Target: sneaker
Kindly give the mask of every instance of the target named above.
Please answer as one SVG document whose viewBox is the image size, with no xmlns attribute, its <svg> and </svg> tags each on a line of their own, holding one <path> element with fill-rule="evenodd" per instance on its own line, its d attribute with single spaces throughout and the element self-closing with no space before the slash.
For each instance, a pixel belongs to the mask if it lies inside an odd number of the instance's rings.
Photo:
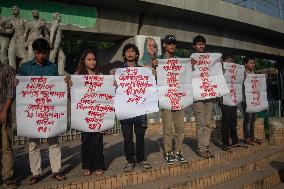
<svg viewBox="0 0 284 189">
<path fill-rule="evenodd" d="M 127 163 L 125 167 L 124 168 L 124 172 L 132 172 L 134 169 L 135 164 L 133 163 Z"/>
<path fill-rule="evenodd" d="M 255 145 L 255 144 L 250 138 L 246 138 L 248 139 L 245 139 L 244 143 L 247 145 Z"/>
<path fill-rule="evenodd" d="M 239 147 L 243 148 L 247 148 L 248 146 L 246 144 L 239 142 L 235 144 L 230 145 L 232 146 L 231 147 L 235 148 Z"/>
<path fill-rule="evenodd" d="M 233 153 L 233 151 L 231 147 L 229 146 L 225 146 L 224 145 L 223 150 L 230 153 Z"/>
<path fill-rule="evenodd" d="M 177 152 L 176 153 L 175 159 L 179 162 L 182 163 L 187 163 L 187 161 L 183 156 L 181 151 L 179 151 Z"/>
<path fill-rule="evenodd" d="M 263 143 L 263 140 L 255 138 L 254 136 L 253 138 L 251 138 L 252 141 L 260 145 Z"/>
<path fill-rule="evenodd" d="M 167 152 L 164 157 L 166 162 L 166 164 L 171 165 L 173 164 L 175 160 L 174 161 L 173 152 Z"/>
<path fill-rule="evenodd" d="M 210 158 L 214 158 L 215 156 L 216 155 L 212 152 L 208 150 L 205 152 L 207 152 Z"/>
</svg>

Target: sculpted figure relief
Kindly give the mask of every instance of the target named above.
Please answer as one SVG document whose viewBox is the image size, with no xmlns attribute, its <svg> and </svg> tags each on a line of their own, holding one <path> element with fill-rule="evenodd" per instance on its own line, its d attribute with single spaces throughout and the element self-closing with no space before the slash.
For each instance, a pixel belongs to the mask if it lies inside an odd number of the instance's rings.
<svg viewBox="0 0 284 189">
<path fill-rule="evenodd" d="M 10 39 L 9 38 L 14 32 L 11 22 L 7 19 L 2 18 L 1 13 L 2 9 L 0 7 L 0 61 L 1 61 L 8 64 L 8 51 L 9 43 Z"/>
<path fill-rule="evenodd" d="M 32 48 L 32 44 L 35 39 L 40 38 L 44 38 L 49 41 L 49 35 L 45 20 L 39 16 L 39 11 L 37 10 L 32 10 L 32 13 L 33 19 L 27 23 L 26 28 L 24 33 L 25 45 L 26 46 L 28 47 L 28 60 L 29 60 L 33 59 L 34 55 Z"/>
<path fill-rule="evenodd" d="M 13 17 L 10 19 L 10 22 L 13 28 L 14 32 L 14 33 L 10 41 L 8 52 L 9 65 L 16 69 L 16 57 L 17 57 L 22 60 L 21 61 L 20 63 L 26 62 L 27 60 L 27 52 L 24 45 L 24 37 L 23 33 L 25 32 L 26 26 L 27 21 L 21 18 L 20 17 L 20 11 L 19 7 L 15 6 L 14 5 L 11 9 Z"/>
<path fill-rule="evenodd" d="M 66 57 L 63 51 L 60 47 L 60 44 L 62 36 L 62 32 L 60 26 L 61 19 L 61 15 L 58 13 L 54 13 L 53 16 L 53 21 L 50 28 L 50 43 L 51 49 L 50 56 L 49 58 L 51 62 L 55 63 L 57 57 L 58 67 L 58 71 L 59 75 L 63 75 L 65 74 L 64 67 L 65 69 L 65 65 Z"/>
</svg>

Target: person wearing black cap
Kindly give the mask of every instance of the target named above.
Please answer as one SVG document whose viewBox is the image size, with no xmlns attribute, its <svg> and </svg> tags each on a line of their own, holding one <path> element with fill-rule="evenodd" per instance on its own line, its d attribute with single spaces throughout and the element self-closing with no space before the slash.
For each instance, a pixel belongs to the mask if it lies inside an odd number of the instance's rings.
<svg viewBox="0 0 284 189">
<path fill-rule="evenodd" d="M 176 160 L 181 163 L 185 163 L 188 161 L 183 157 L 182 152 L 182 145 L 184 137 L 184 110 L 170 110 L 162 109 L 163 134 L 164 150 L 164 157 L 167 164 L 169 165 L 173 164 L 175 160 Z M 167 35 L 163 40 L 163 46 L 165 50 L 164 54 L 157 58 L 161 59 L 178 58 L 176 55 L 175 57 L 176 40 L 175 36 L 171 35 Z M 176 149 L 175 148 L 176 152 L 174 155 L 172 145 L 172 140 L 175 135 L 176 137 L 175 145 Z M 172 132 L 172 125 L 174 125 L 175 129 L 175 133 Z"/>
</svg>

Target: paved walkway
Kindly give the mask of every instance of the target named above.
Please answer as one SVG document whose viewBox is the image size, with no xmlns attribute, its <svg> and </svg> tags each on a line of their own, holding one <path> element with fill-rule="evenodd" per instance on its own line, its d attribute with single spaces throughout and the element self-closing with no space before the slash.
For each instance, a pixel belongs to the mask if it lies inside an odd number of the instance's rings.
<svg viewBox="0 0 284 189">
<path fill-rule="evenodd" d="M 37 188 L 40 186 L 50 186 L 59 182 L 51 179 L 51 173 L 49 164 L 48 151 L 48 147 L 45 143 L 42 146 L 42 154 L 43 180 L 36 184 L 32 186 L 28 186 L 28 181 L 31 174 L 29 167 L 28 155 L 27 151 L 27 147 L 18 147 L 15 151 L 15 173 L 17 181 L 21 184 L 19 188 Z M 62 149 L 62 163 L 63 169 L 67 177 L 66 183 L 79 180 L 94 179 L 98 177 L 94 175 L 89 177 L 83 177 L 82 172 L 81 165 L 80 148 L 81 141 L 75 141 L 71 142 L 61 143 Z M 104 150 L 105 160 L 107 171 L 106 169 L 105 175 L 114 175 L 122 172 L 126 162 L 124 155 L 123 146 L 123 139 L 121 134 L 116 136 L 104 136 Z M 164 165 L 163 153 L 162 146 L 162 136 L 154 135 L 146 135 L 146 150 L 147 160 L 151 163 L 154 168 L 159 166 Z M 184 145 L 183 144 L 185 157 L 189 160 L 200 159 L 195 153 L 195 149 L 196 143 L 195 139 L 185 138 Z M 218 154 L 223 153 L 227 153 L 220 149 L 220 144 L 216 141 L 213 140 L 213 143 L 211 143 L 211 150 Z"/>
</svg>

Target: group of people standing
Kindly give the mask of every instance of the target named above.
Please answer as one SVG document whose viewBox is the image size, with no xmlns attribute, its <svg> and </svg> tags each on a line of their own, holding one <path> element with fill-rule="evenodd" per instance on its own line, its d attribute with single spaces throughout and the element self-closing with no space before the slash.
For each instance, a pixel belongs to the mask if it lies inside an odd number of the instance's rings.
<svg viewBox="0 0 284 189">
<path fill-rule="evenodd" d="M 16 183 L 13 177 L 13 163 L 10 132 L 12 120 L 10 108 L 15 97 L 15 88 L 17 84 L 15 77 L 15 70 L 3 62 L 0 62 L 0 91 L 1 95 L 0 104 L 0 119 L 2 143 L 2 173 L 4 185 L 8 188 L 16 188 Z M 130 119 L 120 120 L 122 132 L 124 140 L 124 151 L 127 163 L 123 171 L 130 172 L 137 166 L 147 169 L 151 169 L 151 164 L 145 160 L 145 143 L 144 138 L 147 127 L 147 115 L 142 115 Z M 184 139 L 184 110 L 170 110 L 162 109 L 164 156 L 166 164 L 170 165 L 175 162 L 184 163 L 188 163 L 184 156 L 182 144 Z M 194 112 L 197 129 L 197 154 L 203 158 L 207 158 L 214 157 L 214 153 L 209 149 L 210 136 L 214 128 L 213 110 L 216 99 L 195 101 L 192 107 Z M 89 176 L 93 173 L 99 175 L 103 174 L 105 169 L 103 148 L 103 133 L 82 132 L 81 137 L 81 151 L 83 175 Z M 49 61 L 50 45 L 46 39 L 38 38 L 32 44 L 33 59 L 21 65 L 19 71 L 19 75 L 24 76 L 57 76 L 58 72 L 57 65 Z M 227 106 L 222 104 L 222 134 L 223 150 L 230 152 L 233 147 L 245 147 L 246 145 L 239 142 L 236 129 L 237 121 L 237 106 Z M 66 178 L 61 169 L 61 151 L 57 137 L 52 137 L 47 139 L 49 146 L 49 155 L 52 173 L 52 178 L 62 182 Z M 34 184 L 41 180 L 41 160 L 39 143 L 39 139 L 29 139 L 29 156 L 30 168 L 33 176 L 29 179 L 29 184 Z M 82 53 L 75 75 L 101 75 L 95 53 L 91 50 L 87 50 Z M 122 54 L 124 61 L 122 67 L 138 67 L 139 51 L 135 44 L 126 44 L 123 49 Z M 254 137 L 254 131 L 255 114 L 244 113 L 244 135 L 246 144 L 251 145 L 262 142 Z M 167 35 L 163 40 L 162 44 L 165 52 L 158 58 L 163 59 L 178 58 L 175 54 L 177 40 L 174 35 Z M 196 53 L 205 53 L 206 40 L 203 36 L 199 35 L 193 38 L 193 47 Z M 244 59 L 244 63 L 246 70 L 245 74 L 249 74 L 254 73 L 255 61 L 254 57 L 248 57 Z M 152 63 L 153 74 L 155 74 L 155 68 L 159 65 L 155 59 L 151 59 Z M 66 77 L 65 81 L 69 88 L 73 85 L 71 80 Z M 136 143 L 134 146 L 133 137 L 133 129 L 136 136 Z M 225 62 L 232 62 L 231 57 L 226 57 Z M 173 148 L 172 139 L 175 138 L 175 148 Z M 245 112 L 245 100 L 242 105 L 244 112 Z M 191 60 L 192 65 L 196 64 L 196 60 Z M 115 73 L 115 69 L 110 71 L 110 75 Z M 229 135 L 232 139 L 232 144 L 229 143 Z"/>
</svg>

